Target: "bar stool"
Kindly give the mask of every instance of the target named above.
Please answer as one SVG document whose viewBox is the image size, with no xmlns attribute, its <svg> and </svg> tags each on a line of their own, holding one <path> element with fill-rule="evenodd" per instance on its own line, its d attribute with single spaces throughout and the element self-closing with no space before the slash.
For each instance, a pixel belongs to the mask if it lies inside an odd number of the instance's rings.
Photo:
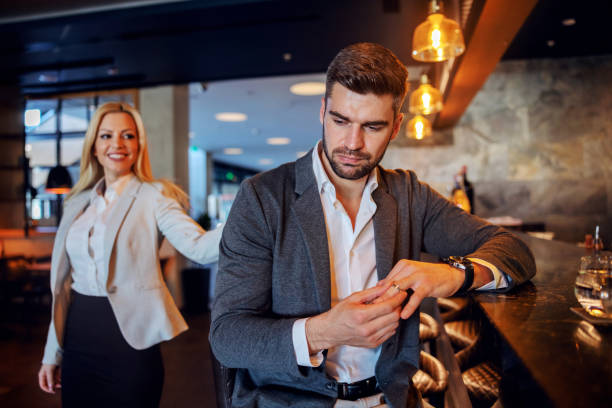
<svg viewBox="0 0 612 408">
<path fill-rule="evenodd" d="M 231 408 L 232 404 L 232 397 L 237 369 L 226 367 L 219 362 L 210 347 L 210 355 L 213 371 L 213 377 L 217 404 L 217 408 Z"/>
<path fill-rule="evenodd" d="M 451 342 L 454 346 L 460 349 L 464 348 L 474 343 L 477 339 L 479 335 L 480 329 L 478 322 L 471 320 L 458 320 L 445 323 L 444 326 L 445 330 L 448 335 Z"/>
<path fill-rule="evenodd" d="M 467 298 L 461 297 L 455 297 L 451 298 L 437 298 L 438 307 L 440 311 L 440 316 L 442 321 L 445 322 L 461 319 L 468 309 L 469 301 Z"/>
<path fill-rule="evenodd" d="M 421 312 L 420 315 L 419 338 L 422 343 L 425 342 L 430 341 L 438 337 L 440 333 L 440 328 L 438 323 L 433 317 L 428 314 Z"/>
<path fill-rule="evenodd" d="M 419 357 L 419 369 L 412 378 L 413 384 L 423 397 L 431 401 L 442 402 L 444 392 L 447 388 L 448 384 L 448 372 L 442 363 L 432 355 L 422 350 Z M 421 343 L 426 344 L 436 339 L 440 334 L 440 325 L 433 317 L 428 314 L 420 312 L 419 338 Z"/>
<path fill-rule="evenodd" d="M 500 371 L 496 364 L 488 359 L 484 352 L 485 348 L 483 348 L 484 343 L 480 323 L 474 320 L 459 320 L 445 323 L 444 327 L 448 335 L 451 342 L 456 349 L 455 356 L 462 372 L 462 379 L 466 387 L 471 400 L 475 407 L 489 407 L 499 398 L 499 388 L 501 377 Z"/>
<path fill-rule="evenodd" d="M 480 330 L 479 323 L 473 320 L 458 320 L 456 321 L 448 322 L 443 325 L 451 343 L 455 349 L 455 357 L 462 371 L 468 368 L 469 362 L 477 350 L 476 346 L 479 338 Z"/>
<path fill-rule="evenodd" d="M 474 404 L 478 406 L 491 406 L 499 397 L 499 391 L 501 376 L 499 368 L 491 362 L 487 361 L 470 368 L 462 373 L 462 379 Z"/>
<path fill-rule="evenodd" d="M 412 378 L 414 384 L 424 397 L 431 397 L 432 395 L 444 393 L 448 385 L 448 372 L 441 362 L 430 354 L 421 350 L 419 362 L 420 369 L 416 372 Z"/>
</svg>

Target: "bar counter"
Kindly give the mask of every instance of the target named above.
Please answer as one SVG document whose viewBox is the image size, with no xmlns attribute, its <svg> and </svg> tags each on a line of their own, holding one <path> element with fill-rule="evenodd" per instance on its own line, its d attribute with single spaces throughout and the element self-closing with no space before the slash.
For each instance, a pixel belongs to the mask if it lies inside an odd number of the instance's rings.
<svg viewBox="0 0 612 408">
<path fill-rule="evenodd" d="M 571 311 L 570 307 L 580 307 L 574 295 L 574 283 L 579 267 L 580 256 L 585 255 L 585 250 L 567 243 L 537 239 L 521 233 L 516 233 L 530 247 L 536 259 L 537 273 L 532 281 L 506 294 L 475 294 L 474 299 L 494 328 L 512 350 L 540 388 L 555 407 L 608 407 L 612 402 L 612 327 L 593 326 Z"/>
</svg>

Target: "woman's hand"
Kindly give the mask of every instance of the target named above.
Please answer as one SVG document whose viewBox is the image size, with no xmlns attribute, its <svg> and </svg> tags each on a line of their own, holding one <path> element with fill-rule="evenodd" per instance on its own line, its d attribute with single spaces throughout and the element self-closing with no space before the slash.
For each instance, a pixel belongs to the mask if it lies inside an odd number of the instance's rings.
<svg viewBox="0 0 612 408">
<path fill-rule="evenodd" d="M 56 389 L 61 388 L 61 369 L 58 365 L 52 364 L 42 364 L 38 374 L 39 385 L 42 390 L 48 393 L 54 394 Z"/>
</svg>

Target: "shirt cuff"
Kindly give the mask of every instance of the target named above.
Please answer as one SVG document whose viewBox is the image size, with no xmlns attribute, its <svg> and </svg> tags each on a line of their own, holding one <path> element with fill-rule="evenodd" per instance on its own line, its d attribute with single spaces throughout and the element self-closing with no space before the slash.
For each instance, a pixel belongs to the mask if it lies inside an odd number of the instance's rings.
<svg viewBox="0 0 612 408">
<path fill-rule="evenodd" d="M 488 268 L 492 272 L 493 276 L 493 280 L 475 290 L 488 290 L 503 289 L 508 287 L 508 282 L 505 274 L 500 271 L 497 267 L 490 263 L 486 261 L 476 258 L 467 258 L 472 262 Z"/>
<path fill-rule="evenodd" d="M 310 356 L 307 342 L 305 325 L 307 318 L 299 319 L 294 322 L 292 329 L 292 337 L 297 364 L 301 366 L 312 367 L 319 367 L 322 363 L 324 359 L 323 353 L 319 352 Z"/>
</svg>

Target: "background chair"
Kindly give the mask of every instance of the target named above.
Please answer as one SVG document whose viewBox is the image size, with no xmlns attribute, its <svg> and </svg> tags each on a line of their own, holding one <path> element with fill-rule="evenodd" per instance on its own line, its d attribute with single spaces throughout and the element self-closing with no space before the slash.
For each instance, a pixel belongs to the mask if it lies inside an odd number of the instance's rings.
<svg viewBox="0 0 612 408">
<path fill-rule="evenodd" d="M 213 370 L 216 397 L 217 401 L 217 408 L 231 408 L 231 403 L 235 380 L 236 372 L 236 368 L 229 368 L 224 366 L 219 362 L 210 348 L 210 353 Z"/>
</svg>

